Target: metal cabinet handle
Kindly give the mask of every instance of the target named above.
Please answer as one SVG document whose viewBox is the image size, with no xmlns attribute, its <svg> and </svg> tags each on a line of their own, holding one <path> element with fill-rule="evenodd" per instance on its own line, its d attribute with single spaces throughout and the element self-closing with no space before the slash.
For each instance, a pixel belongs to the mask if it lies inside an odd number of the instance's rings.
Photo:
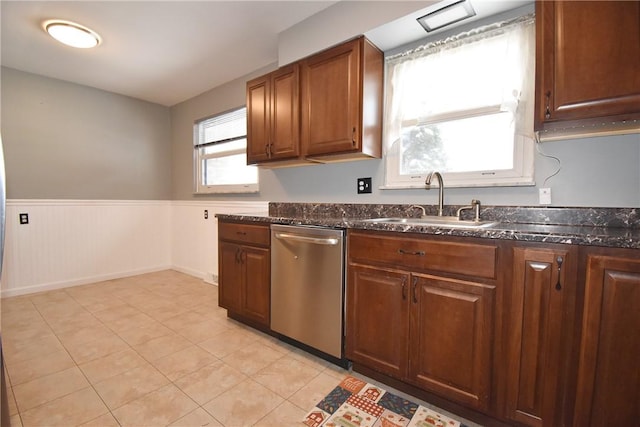
<svg viewBox="0 0 640 427">
<path fill-rule="evenodd" d="M 270 151 L 269 148 L 269 144 L 265 144 L 265 155 L 268 157 L 270 157 L 269 152 Z"/>
<path fill-rule="evenodd" d="M 402 287 L 402 299 L 405 300 L 407 299 L 406 288 L 406 277 L 403 277 L 401 285 Z"/>
<path fill-rule="evenodd" d="M 356 135 L 356 127 L 353 127 L 352 130 L 352 145 L 355 146 L 356 146 L 356 139 L 355 141 Z"/>
<path fill-rule="evenodd" d="M 413 278 L 412 289 L 413 299 L 413 303 L 417 303 L 418 302 L 417 297 L 417 284 L 418 280 L 417 277 L 415 277 Z"/>
<path fill-rule="evenodd" d="M 240 256 L 241 250 L 239 247 L 236 251 L 235 256 L 235 261 L 236 263 L 240 263 L 241 262 L 240 260 Z"/>
<path fill-rule="evenodd" d="M 546 102 L 545 117 L 546 119 L 550 119 L 551 117 L 550 107 L 550 103 L 551 91 L 547 91 L 545 94 Z"/>
<path fill-rule="evenodd" d="M 397 252 L 403 255 L 410 255 L 423 256 L 425 255 L 425 251 L 408 251 L 401 248 L 399 248 Z"/>
<path fill-rule="evenodd" d="M 555 289 L 559 291 L 562 289 L 561 282 L 560 277 L 561 279 L 561 271 L 564 259 L 560 256 L 558 256 L 556 260 L 557 264 L 557 282 L 555 286 Z"/>
</svg>

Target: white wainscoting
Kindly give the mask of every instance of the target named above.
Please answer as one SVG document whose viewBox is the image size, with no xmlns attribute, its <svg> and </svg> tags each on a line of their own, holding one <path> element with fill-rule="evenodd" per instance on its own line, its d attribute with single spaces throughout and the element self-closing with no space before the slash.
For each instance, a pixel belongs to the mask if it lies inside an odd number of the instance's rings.
<svg viewBox="0 0 640 427">
<path fill-rule="evenodd" d="M 268 209 L 268 202 L 222 202 L 79 200 L 21 200 L 11 199 L 7 201 L 5 249 L 1 289 L 1 296 L 6 297 L 78 285 L 171 268 L 211 281 L 217 276 L 217 230 L 215 213 L 264 212 Z M 29 213 L 29 225 L 19 225 L 19 213 Z M 209 210 L 209 220 L 203 218 L 204 208 Z"/>
<path fill-rule="evenodd" d="M 217 219 L 215 215 L 219 213 L 225 214 L 242 213 L 268 213 L 268 202 L 241 202 L 199 201 L 195 202 L 189 201 L 172 201 L 172 225 L 171 256 L 173 268 L 200 278 L 210 283 L 217 281 L 218 271 L 217 237 Z M 204 219 L 204 210 L 208 210 L 208 219 Z"/>
</svg>

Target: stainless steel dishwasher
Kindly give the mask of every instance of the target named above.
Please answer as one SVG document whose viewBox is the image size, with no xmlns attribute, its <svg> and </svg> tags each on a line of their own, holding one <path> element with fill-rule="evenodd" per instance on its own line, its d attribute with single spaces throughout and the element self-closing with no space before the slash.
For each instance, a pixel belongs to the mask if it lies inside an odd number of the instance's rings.
<svg viewBox="0 0 640 427">
<path fill-rule="evenodd" d="M 341 360 L 343 353 L 344 274 L 344 230 L 307 226 L 290 226 L 272 224 L 271 229 L 271 330 Z"/>
</svg>

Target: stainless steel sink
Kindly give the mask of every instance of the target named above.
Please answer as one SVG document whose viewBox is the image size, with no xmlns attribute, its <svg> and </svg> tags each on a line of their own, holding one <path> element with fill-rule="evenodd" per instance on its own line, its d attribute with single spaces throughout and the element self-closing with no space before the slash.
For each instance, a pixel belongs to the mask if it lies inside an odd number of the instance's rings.
<svg viewBox="0 0 640 427">
<path fill-rule="evenodd" d="M 365 222 L 379 223 L 400 224 L 415 226 L 428 226 L 439 227 L 460 228 L 475 229 L 492 227 L 497 224 L 497 222 L 487 221 L 478 221 L 460 220 L 454 216 L 424 216 L 426 217 L 414 218 L 395 217 L 381 218 L 376 218 L 365 220 Z"/>
</svg>

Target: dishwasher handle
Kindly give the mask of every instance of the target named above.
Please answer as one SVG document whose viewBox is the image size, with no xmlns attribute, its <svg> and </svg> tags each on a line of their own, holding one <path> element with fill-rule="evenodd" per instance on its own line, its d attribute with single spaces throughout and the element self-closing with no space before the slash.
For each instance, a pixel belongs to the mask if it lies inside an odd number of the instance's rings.
<svg viewBox="0 0 640 427">
<path fill-rule="evenodd" d="M 296 234 L 278 232 L 274 234 L 277 239 L 288 240 L 300 242 L 321 245 L 335 246 L 339 243 L 340 239 L 336 238 L 321 238 L 304 236 Z"/>
</svg>

